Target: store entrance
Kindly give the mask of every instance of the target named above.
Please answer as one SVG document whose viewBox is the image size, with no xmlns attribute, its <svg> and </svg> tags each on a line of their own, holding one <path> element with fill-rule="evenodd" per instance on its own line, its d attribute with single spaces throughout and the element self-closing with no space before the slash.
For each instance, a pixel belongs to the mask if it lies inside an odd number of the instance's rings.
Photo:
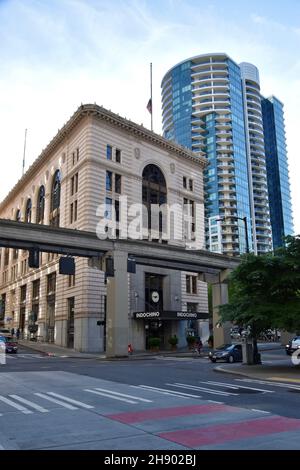
<svg viewBox="0 0 300 470">
<path fill-rule="evenodd" d="M 156 311 L 163 312 L 163 276 L 158 274 L 152 273 L 145 273 L 145 311 Z M 160 338 L 160 348 L 163 348 L 165 345 L 165 332 L 164 321 L 157 319 L 153 320 L 145 320 L 146 342 L 146 349 L 150 349 L 149 342 L 149 338 Z"/>
<path fill-rule="evenodd" d="M 165 344 L 165 330 L 164 323 L 163 321 L 155 320 L 147 320 L 149 321 L 145 321 L 146 341 L 146 349 L 150 349 L 149 340 L 149 338 L 159 338 L 160 340 L 160 348 L 164 350 Z"/>
</svg>

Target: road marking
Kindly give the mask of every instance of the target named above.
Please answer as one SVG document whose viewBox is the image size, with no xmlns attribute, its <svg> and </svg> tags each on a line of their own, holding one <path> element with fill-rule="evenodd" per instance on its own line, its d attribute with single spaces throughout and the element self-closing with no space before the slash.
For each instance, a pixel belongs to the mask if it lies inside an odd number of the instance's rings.
<svg viewBox="0 0 300 470">
<path fill-rule="evenodd" d="M 95 407 L 84 403 L 70 398 L 63 395 L 52 392 L 47 392 L 47 395 L 50 395 L 55 397 L 60 398 L 75 405 L 77 405 L 84 408 L 89 409 L 91 409 Z"/>
<path fill-rule="evenodd" d="M 5 450 L 5 449 L 0 443 L 0 450 Z M 2 415 L 1 414 L 1 416 L 2 416 Z"/>
<path fill-rule="evenodd" d="M 221 402 L 212 400 L 208 400 L 208 402 L 213 403 L 220 404 L 224 404 L 224 402 Z"/>
<path fill-rule="evenodd" d="M 166 389 L 144 385 L 140 385 L 139 387 L 143 388 L 143 389 L 151 391 L 168 395 L 176 396 L 177 397 L 186 399 L 191 398 L 201 398 L 201 396 L 180 392 L 174 390 Z"/>
<path fill-rule="evenodd" d="M 253 411 L 262 413 L 266 414 L 270 414 L 270 412 L 262 410 L 256 409 L 250 409 Z"/>
<path fill-rule="evenodd" d="M 79 409 L 69 404 L 65 403 L 61 401 L 48 396 L 42 393 L 33 393 L 36 395 L 51 402 L 58 404 L 68 409 L 72 410 L 76 410 Z"/>
<path fill-rule="evenodd" d="M 288 388 L 298 390 L 300 390 L 300 386 L 290 384 L 275 382 L 270 382 L 261 380 L 249 379 L 236 379 L 234 380 L 245 382 L 256 383 L 279 387 L 284 388 Z"/>
<path fill-rule="evenodd" d="M 225 386 L 229 388 L 233 388 L 235 389 L 242 388 L 252 390 L 260 391 L 266 393 L 274 393 L 274 391 L 267 390 L 263 389 L 253 388 L 253 387 L 237 386 L 232 386 L 225 383 L 217 382 L 208 381 L 206 383 L 218 386 Z"/>
<path fill-rule="evenodd" d="M 181 388 L 184 388 L 197 391 L 208 393 L 216 395 L 225 396 L 235 395 L 235 396 L 239 395 L 236 393 L 226 392 L 218 390 L 213 390 L 208 388 L 195 386 L 191 385 L 184 384 L 178 383 L 174 383 L 176 384 L 165 384 L 168 385 L 173 386 Z"/>
<path fill-rule="evenodd" d="M 15 395 L 11 394 L 10 397 L 35 409 L 40 412 L 44 413 L 50 411 L 32 402 L 17 395 Z"/>
<path fill-rule="evenodd" d="M 117 400 L 127 402 L 125 403 L 136 404 L 139 402 L 131 400 L 125 398 L 114 396 L 110 394 L 101 392 L 99 391 L 87 389 L 84 390 L 84 391 L 98 395 L 106 397 Z"/>
<path fill-rule="evenodd" d="M 198 381 L 201 383 L 213 385 L 223 387 L 225 386 L 232 389 L 238 389 L 239 387 L 240 386 L 235 386 L 230 384 L 218 382 L 208 381 Z"/>
<path fill-rule="evenodd" d="M 20 405 L 10 400 L 9 399 L 2 396 L 0 396 L 0 400 L 9 405 L 25 414 L 32 414 L 32 411 L 31 411 Z"/>
<path fill-rule="evenodd" d="M 147 399 L 141 398 L 134 396 L 117 392 L 112 391 L 100 388 L 95 388 L 95 390 L 96 390 L 113 394 L 114 395 L 122 396 L 126 398 L 130 398 L 138 400 L 144 402 L 148 403 L 152 403 L 154 401 Z"/>
</svg>

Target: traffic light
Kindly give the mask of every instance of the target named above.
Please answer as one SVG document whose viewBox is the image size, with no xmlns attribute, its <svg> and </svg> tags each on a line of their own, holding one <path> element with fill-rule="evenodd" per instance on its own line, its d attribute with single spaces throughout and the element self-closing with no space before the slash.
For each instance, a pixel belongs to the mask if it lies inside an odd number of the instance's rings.
<svg viewBox="0 0 300 470">
<path fill-rule="evenodd" d="M 39 258 L 40 252 L 38 248 L 33 248 L 29 250 L 29 254 L 28 265 L 30 268 L 39 268 Z"/>
</svg>

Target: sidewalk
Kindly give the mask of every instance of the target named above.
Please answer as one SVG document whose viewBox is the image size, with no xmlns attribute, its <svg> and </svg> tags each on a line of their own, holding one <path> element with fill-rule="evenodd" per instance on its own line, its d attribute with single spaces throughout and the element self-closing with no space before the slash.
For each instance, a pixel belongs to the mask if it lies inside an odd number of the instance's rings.
<svg viewBox="0 0 300 470">
<path fill-rule="evenodd" d="M 106 358 L 105 353 L 86 353 L 75 351 L 72 349 L 62 347 L 51 343 L 35 342 L 24 340 L 19 340 L 19 345 L 50 356 L 55 356 L 75 358 L 86 359 L 118 360 L 127 359 L 144 359 L 162 356 L 180 357 L 203 358 L 207 358 L 209 350 L 208 348 L 204 348 L 200 355 L 199 355 L 192 351 L 187 349 L 182 349 L 174 351 L 168 350 L 164 350 L 156 352 L 146 351 L 142 351 L 134 352 L 122 358 Z"/>
<path fill-rule="evenodd" d="M 230 364 L 223 364 L 214 368 L 215 371 L 218 372 L 227 373 L 259 380 L 279 381 L 295 383 L 300 383 L 300 365 L 297 366 L 285 360 L 279 360 L 272 363 L 273 364 L 249 365 L 240 363 Z"/>
</svg>

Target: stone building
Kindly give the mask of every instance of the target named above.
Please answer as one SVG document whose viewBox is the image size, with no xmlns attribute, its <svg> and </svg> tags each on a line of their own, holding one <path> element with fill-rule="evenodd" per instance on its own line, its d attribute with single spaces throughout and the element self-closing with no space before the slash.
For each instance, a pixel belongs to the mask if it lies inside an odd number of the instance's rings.
<svg viewBox="0 0 300 470">
<path fill-rule="evenodd" d="M 193 229 L 197 234 L 193 247 L 204 248 L 203 171 L 206 164 L 203 158 L 134 123 L 96 105 L 87 104 L 80 107 L 62 128 L 5 198 L 0 205 L 0 218 L 50 225 L 95 232 L 99 219 L 99 205 L 104 204 L 108 213 L 115 208 L 118 222 L 120 215 L 120 198 L 126 196 L 128 206 L 143 202 L 147 207 L 150 203 L 190 205 L 193 217 Z M 35 318 L 38 326 L 37 339 L 85 352 L 99 352 L 105 350 L 106 275 L 84 258 L 76 258 L 76 272 L 74 276 L 59 275 L 59 255 L 48 253 L 40 253 L 40 267 L 35 269 L 28 267 L 28 251 L 2 248 L 0 270 L 0 295 L 5 326 L 19 328 L 24 336 L 28 337 L 28 324 Z M 136 350 L 143 350 L 148 347 L 149 336 L 160 336 L 163 348 L 168 346 L 168 336 L 175 334 L 179 337 L 179 345 L 185 345 L 185 337 L 188 332 L 199 333 L 199 315 L 208 312 L 206 285 L 195 275 L 163 268 L 136 266 L 136 274 L 128 274 L 130 297 L 123 313 L 130 317 L 128 339 Z M 190 246 L 186 239 L 162 240 L 160 230 L 156 242 Z M 150 315 L 159 310 L 159 318 Z M 196 207 L 199 215 L 195 220 Z M 176 219 L 174 225 L 180 228 Z"/>
</svg>

